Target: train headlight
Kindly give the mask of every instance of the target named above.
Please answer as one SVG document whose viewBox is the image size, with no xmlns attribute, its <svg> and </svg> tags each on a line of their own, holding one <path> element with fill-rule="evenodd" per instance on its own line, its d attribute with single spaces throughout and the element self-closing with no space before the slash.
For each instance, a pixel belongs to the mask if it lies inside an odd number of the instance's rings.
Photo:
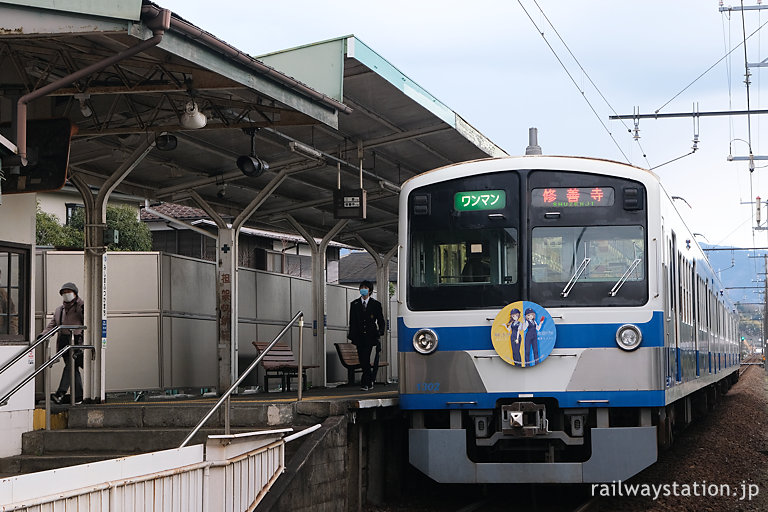
<svg viewBox="0 0 768 512">
<path fill-rule="evenodd" d="M 616 342 L 619 347 L 624 350 L 629 351 L 635 350 L 640 344 L 642 340 L 642 335 L 640 330 L 637 326 L 630 324 L 625 324 L 618 329 L 616 335 Z"/>
<path fill-rule="evenodd" d="M 413 345 L 416 351 L 422 354 L 429 354 L 435 351 L 438 344 L 438 336 L 432 329 L 420 329 L 413 335 Z"/>
</svg>

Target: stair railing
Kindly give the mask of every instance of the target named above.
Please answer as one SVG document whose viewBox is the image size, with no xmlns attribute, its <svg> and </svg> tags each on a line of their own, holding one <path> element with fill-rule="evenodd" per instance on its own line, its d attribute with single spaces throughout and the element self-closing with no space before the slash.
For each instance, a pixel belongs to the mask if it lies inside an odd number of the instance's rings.
<svg viewBox="0 0 768 512">
<path fill-rule="evenodd" d="M 179 448 L 185 447 L 203 426 L 226 400 L 227 404 L 225 411 L 225 434 L 230 436 L 230 396 L 233 392 L 250 373 L 254 370 L 264 357 L 273 347 L 289 330 L 299 319 L 299 331 L 300 333 L 298 370 L 299 378 L 299 390 L 301 390 L 301 378 L 303 363 L 301 359 L 303 352 L 302 342 L 303 338 L 303 312 L 299 310 L 288 323 L 270 343 L 266 348 L 248 367 L 224 394 L 220 398 L 217 402 L 199 422 L 181 444 Z"/>
<path fill-rule="evenodd" d="M 35 343 L 31 346 L 23 349 L 0 369 L 0 375 L 14 365 L 26 355 L 35 349 L 41 344 L 45 343 L 44 352 L 47 356 L 49 352 L 49 341 L 52 336 L 65 329 L 70 330 L 84 330 L 88 328 L 84 325 L 58 325 L 43 335 L 39 337 Z M 0 407 L 7 405 L 10 398 L 30 381 L 42 372 L 46 370 L 72 348 L 90 350 L 96 349 L 91 345 L 73 345 L 71 344 L 64 347 L 55 355 L 40 365 L 36 371 L 26 377 L 10 391 L 0 399 Z M 46 372 L 44 380 L 46 430 L 50 430 L 50 383 L 49 372 Z M 74 402 L 74 386 L 71 395 Z M 72 372 L 71 379 L 74 380 L 74 372 Z M 67 355 L 72 358 L 72 351 Z M 73 360 L 70 364 L 74 364 Z"/>
<path fill-rule="evenodd" d="M 50 331 L 45 334 L 40 336 L 32 346 L 25 347 L 15 356 L 0 369 L 0 375 L 21 359 L 28 353 L 36 348 L 41 344 L 47 341 L 55 334 L 64 329 L 85 329 L 85 326 L 69 325 L 58 325 Z"/>
</svg>

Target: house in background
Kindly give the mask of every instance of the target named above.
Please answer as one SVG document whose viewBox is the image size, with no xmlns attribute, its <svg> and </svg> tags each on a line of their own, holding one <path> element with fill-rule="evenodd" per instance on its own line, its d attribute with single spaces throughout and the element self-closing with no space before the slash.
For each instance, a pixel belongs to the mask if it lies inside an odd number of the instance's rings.
<svg viewBox="0 0 768 512">
<path fill-rule="evenodd" d="M 47 213 L 55 215 L 63 225 L 68 225 L 72 215 L 77 209 L 84 208 L 82 196 L 76 188 L 68 184 L 58 191 L 44 192 L 40 192 L 36 194 L 36 198 L 41 210 Z M 135 209 L 138 218 L 140 206 L 144 203 L 144 199 L 128 195 L 115 192 L 110 195 L 109 206 L 129 206 Z"/>
<path fill-rule="evenodd" d="M 373 283 L 377 282 L 377 266 L 372 256 L 365 251 L 353 251 L 343 256 L 342 256 L 338 263 L 338 283 L 351 286 L 358 286 L 361 281 L 367 280 Z M 393 283 L 397 282 L 397 262 L 394 257 L 389 264 L 389 281 Z"/>
<path fill-rule="evenodd" d="M 300 277 L 311 278 L 311 251 L 302 236 L 243 227 L 240 232 L 238 261 L 240 266 Z M 211 261 L 215 261 L 216 247 L 216 240 L 192 230 L 183 228 L 147 211 L 141 209 L 141 220 L 148 225 L 152 234 L 153 250 Z M 209 231 L 215 235 L 216 225 L 202 209 L 170 203 L 163 203 L 152 207 L 155 211 Z M 351 246 L 331 241 L 328 246 L 326 257 L 327 282 L 332 283 L 338 282 L 340 252 L 342 248 L 351 249 Z M 228 222 L 233 219 L 223 218 Z"/>
</svg>

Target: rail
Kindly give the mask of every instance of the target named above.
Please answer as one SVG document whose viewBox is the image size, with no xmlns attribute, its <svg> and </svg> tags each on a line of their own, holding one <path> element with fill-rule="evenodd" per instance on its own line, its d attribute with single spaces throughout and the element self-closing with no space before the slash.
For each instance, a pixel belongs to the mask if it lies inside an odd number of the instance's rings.
<svg viewBox="0 0 768 512">
<path fill-rule="evenodd" d="M 44 363 L 34 372 L 26 377 L 10 391 L 0 399 L 0 407 L 7 405 L 8 399 L 22 388 L 31 380 L 35 378 L 35 377 L 57 361 L 62 356 L 72 349 L 94 350 L 96 348 L 92 345 L 74 345 L 70 344 L 65 346 L 60 350 L 50 359 Z"/>
<path fill-rule="evenodd" d="M 35 343 L 30 347 L 26 347 L 15 356 L 0 369 L 0 375 L 16 363 L 32 350 L 45 342 L 44 353 L 49 355 L 49 347 L 48 342 L 53 335 L 63 330 L 84 330 L 88 328 L 84 325 L 58 325 L 51 330 L 39 337 Z M 55 361 L 69 350 L 67 347 L 75 345 L 69 345 L 64 348 L 58 354 L 41 365 L 36 371 L 26 378 L 6 395 L 0 399 L 0 407 L 7 405 L 9 398 L 43 371 L 48 369 Z M 51 426 L 50 417 L 50 372 L 46 372 L 44 379 L 45 409 L 45 418 L 46 430 L 50 430 Z M 74 372 L 71 373 L 71 389 L 74 390 Z M 92 346 L 76 345 L 79 348 L 93 347 Z M 74 391 L 71 395 L 73 405 L 74 403 Z"/>
<path fill-rule="evenodd" d="M 299 377 L 299 401 L 301 397 L 302 384 L 301 377 L 303 366 L 302 358 L 303 354 L 303 312 L 299 310 L 288 323 L 257 358 L 248 367 L 200 421 L 194 428 L 181 444 L 178 448 L 184 448 L 204 425 L 213 415 L 226 400 L 227 406 L 225 410 L 225 434 L 230 435 L 230 397 L 232 393 L 247 376 L 254 370 L 264 357 L 295 323 L 299 319 L 299 369 L 298 373 Z"/>
<path fill-rule="evenodd" d="M 86 326 L 68 325 L 59 325 L 50 331 L 39 337 L 35 343 L 31 346 L 25 347 L 15 356 L 0 369 L 0 375 L 21 359 L 28 353 L 36 348 L 41 344 L 48 340 L 62 329 L 86 329 Z"/>
</svg>

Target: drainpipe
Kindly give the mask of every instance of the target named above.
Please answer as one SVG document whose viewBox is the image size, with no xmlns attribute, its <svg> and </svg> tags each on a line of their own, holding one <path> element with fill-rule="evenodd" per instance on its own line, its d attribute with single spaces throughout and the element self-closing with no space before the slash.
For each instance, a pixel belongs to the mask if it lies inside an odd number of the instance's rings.
<svg viewBox="0 0 768 512">
<path fill-rule="evenodd" d="M 32 101 L 68 85 L 95 72 L 99 71 L 125 59 L 129 58 L 159 44 L 162 39 L 164 32 L 170 28 L 171 16 L 171 10 L 162 9 L 152 13 L 146 13 L 142 20 L 148 28 L 153 29 L 153 37 L 108 58 L 73 73 L 25 95 L 18 100 L 17 107 L 17 125 L 16 142 L 22 165 L 27 166 L 26 128 L 27 120 L 27 104 Z"/>
</svg>

